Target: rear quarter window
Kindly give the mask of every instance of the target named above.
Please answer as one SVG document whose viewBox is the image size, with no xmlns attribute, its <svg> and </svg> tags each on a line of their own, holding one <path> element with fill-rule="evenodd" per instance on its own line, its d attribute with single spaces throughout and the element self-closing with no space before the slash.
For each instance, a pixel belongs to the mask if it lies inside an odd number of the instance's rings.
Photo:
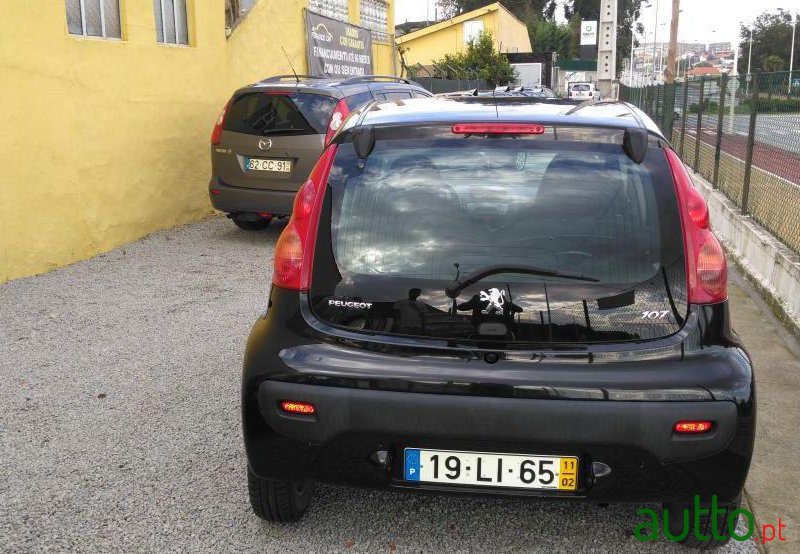
<svg viewBox="0 0 800 554">
<path fill-rule="evenodd" d="M 353 95 L 347 96 L 345 100 L 350 111 L 352 111 L 356 109 L 367 102 L 371 101 L 373 98 L 372 94 L 368 91 L 359 93 Z"/>
</svg>

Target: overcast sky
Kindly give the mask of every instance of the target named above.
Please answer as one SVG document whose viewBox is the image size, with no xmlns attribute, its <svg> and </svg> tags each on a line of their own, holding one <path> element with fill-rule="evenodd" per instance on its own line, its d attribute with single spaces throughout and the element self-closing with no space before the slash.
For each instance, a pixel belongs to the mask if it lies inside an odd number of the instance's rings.
<svg viewBox="0 0 800 554">
<path fill-rule="evenodd" d="M 689 42 L 693 41 L 704 42 L 731 41 L 738 37 L 739 22 L 748 22 L 753 20 L 764 11 L 775 11 L 779 8 L 800 11 L 800 0 L 682 0 L 679 34 L 679 40 Z M 426 16 L 432 20 L 434 17 L 436 0 L 395 0 L 395 18 L 397 23 L 425 20 Z M 671 11 L 671 0 L 658 0 L 658 41 L 668 39 L 669 23 Z M 647 40 L 651 41 L 656 18 L 655 13 L 656 0 L 650 0 L 651 7 L 643 10 L 642 23 L 646 26 Z M 558 13 L 563 13 L 559 8 Z"/>
</svg>

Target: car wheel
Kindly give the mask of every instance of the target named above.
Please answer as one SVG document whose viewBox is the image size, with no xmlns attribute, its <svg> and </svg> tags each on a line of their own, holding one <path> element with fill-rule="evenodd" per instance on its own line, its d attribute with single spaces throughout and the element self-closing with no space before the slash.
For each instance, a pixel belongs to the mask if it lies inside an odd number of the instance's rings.
<svg viewBox="0 0 800 554">
<path fill-rule="evenodd" d="M 741 495 L 735 502 L 727 503 L 719 503 L 716 507 L 716 518 L 711 517 L 711 504 L 705 503 L 700 504 L 700 516 L 695 525 L 695 505 L 691 503 L 670 502 L 662 504 L 664 509 L 669 511 L 669 520 L 668 525 L 670 533 L 673 537 L 680 537 L 686 530 L 684 524 L 684 510 L 688 512 L 688 534 L 684 537 L 677 541 L 686 547 L 697 549 L 714 549 L 728 544 L 731 538 L 728 529 L 728 523 L 730 514 L 739 509 L 741 500 Z M 716 519 L 716 526 L 712 528 L 713 519 Z M 706 538 L 699 538 L 698 534 L 702 536 Z M 715 537 L 714 530 L 718 533 Z"/>
<path fill-rule="evenodd" d="M 236 226 L 243 230 L 251 231 L 255 231 L 262 230 L 268 227 L 272 219 L 273 218 L 264 218 L 260 220 L 256 221 L 249 220 L 245 220 L 238 217 L 233 217 L 232 219 Z"/>
<path fill-rule="evenodd" d="M 314 483 L 310 481 L 296 482 L 276 481 L 259 478 L 248 467 L 248 486 L 251 505 L 254 512 L 257 516 L 265 520 L 275 522 L 291 522 L 298 521 L 305 513 L 313 497 L 315 488 Z"/>
</svg>

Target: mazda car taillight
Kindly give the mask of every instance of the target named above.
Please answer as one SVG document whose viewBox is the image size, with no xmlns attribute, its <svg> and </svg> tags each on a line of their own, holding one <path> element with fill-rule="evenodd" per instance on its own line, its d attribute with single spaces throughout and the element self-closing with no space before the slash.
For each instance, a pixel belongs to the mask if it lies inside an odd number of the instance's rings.
<svg viewBox="0 0 800 554">
<path fill-rule="evenodd" d="M 273 284 L 282 288 L 300 291 L 307 291 L 310 283 L 310 268 L 313 257 L 313 247 L 316 236 L 318 221 L 328 176 L 336 151 L 336 146 L 332 145 L 325 150 L 312 170 L 308 180 L 301 186 L 295 198 L 292 215 L 276 244 L 274 256 Z"/>
<path fill-rule="evenodd" d="M 345 99 L 341 99 L 337 104 L 331 116 L 326 135 L 326 143 L 327 145 L 341 126 L 350 112 Z"/>
<path fill-rule="evenodd" d="M 688 281 L 688 298 L 690 303 L 699 304 L 717 303 L 727 299 L 727 265 L 722 247 L 718 240 L 710 230 L 708 207 L 702 195 L 695 189 L 688 171 L 676 153 L 670 149 L 665 150 L 671 170 L 679 202 L 684 240 Z"/>
<path fill-rule="evenodd" d="M 220 143 L 222 130 L 225 118 L 226 113 L 229 103 L 226 103 L 220 112 L 218 117 L 213 128 L 210 140 L 211 145 L 217 145 Z"/>
</svg>

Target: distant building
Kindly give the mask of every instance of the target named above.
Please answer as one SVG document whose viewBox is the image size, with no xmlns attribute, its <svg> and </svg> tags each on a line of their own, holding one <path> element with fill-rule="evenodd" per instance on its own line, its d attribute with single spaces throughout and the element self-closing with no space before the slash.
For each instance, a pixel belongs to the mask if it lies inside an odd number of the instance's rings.
<svg viewBox="0 0 800 554">
<path fill-rule="evenodd" d="M 721 70 L 717 67 L 696 67 L 687 71 L 687 76 L 691 77 L 712 76 L 716 76 L 721 75 Z"/>
<path fill-rule="evenodd" d="M 689 42 L 677 42 L 677 55 L 680 56 L 691 53 L 698 54 L 702 53 L 706 50 L 705 43 Z M 651 56 L 654 47 L 654 43 L 644 43 L 635 49 L 639 52 L 649 53 Z M 669 46 L 669 42 L 657 42 L 655 46 L 656 51 L 664 50 L 665 56 Z"/>
<path fill-rule="evenodd" d="M 717 57 L 721 57 L 721 54 L 732 51 L 732 46 L 731 42 L 716 42 L 709 44 L 707 49 L 709 53 Z"/>
<path fill-rule="evenodd" d="M 420 28 L 412 30 L 416 24 L 402 24 L 408 28 L 400 27 L 396 33 L 396 43 L 408 49 L 404 55 L 407 65 L 412 66 L 418 64 L 426 66 L 448 54 L 457 54 L 466 50 L 469 41 L 478 37 L 481 33 L 491 32 L 496 51 L 507 53 L 520 53 L 533 52 L 527 26 L 497 1 L 487 6 Z M 401 36 L 399 31 L 406 31 Z"/>
</svg>

